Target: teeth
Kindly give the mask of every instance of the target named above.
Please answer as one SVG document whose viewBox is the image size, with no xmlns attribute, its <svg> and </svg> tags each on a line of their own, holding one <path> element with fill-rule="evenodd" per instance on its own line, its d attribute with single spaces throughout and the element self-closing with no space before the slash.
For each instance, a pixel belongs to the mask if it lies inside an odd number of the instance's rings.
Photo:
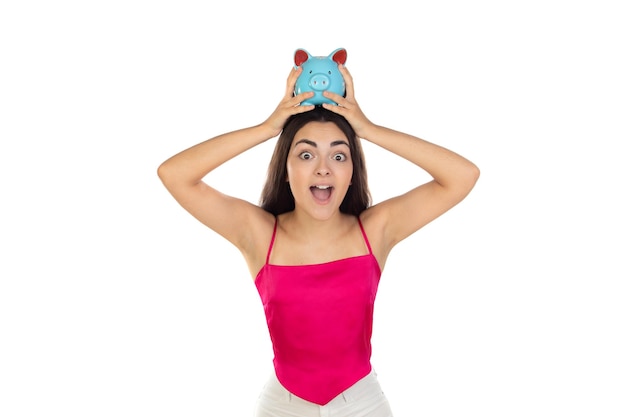
<svg viewBox="0 0 626 417">
<path fill-rule="evenodd" d="M 330 188 L 330 186 L 328 185 L 317 185 L 314 187 L 320 189 L 324 190 Z"/>
</svg>

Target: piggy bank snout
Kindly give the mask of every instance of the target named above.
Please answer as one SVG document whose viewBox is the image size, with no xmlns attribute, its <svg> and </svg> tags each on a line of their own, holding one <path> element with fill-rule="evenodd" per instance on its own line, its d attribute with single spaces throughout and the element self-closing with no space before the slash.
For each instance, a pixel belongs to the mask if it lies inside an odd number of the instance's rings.
<svg viewBox="0 0 626 417">
<path fill-rule="evenodd" d="M 309 80 L 309 85 L 311 89 L 318 91 L 323 91 L 328 89 L 330 85 L 330 78 L 323 74 L 314 74 Z"/>
</svg>

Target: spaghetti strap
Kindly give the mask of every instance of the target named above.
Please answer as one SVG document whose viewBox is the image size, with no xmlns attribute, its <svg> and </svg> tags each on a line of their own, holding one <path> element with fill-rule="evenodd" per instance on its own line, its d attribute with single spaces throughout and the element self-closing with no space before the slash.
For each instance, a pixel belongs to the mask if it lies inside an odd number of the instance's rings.
<svg viewBox="0 0 626 417">
<path fill-rule="evenodd" d="M 277 226 L 278 218 L 276 217 L 272 236 L 268 250 L 266 258 L 266 264 L 269 264 L 269 261 L 271 253 L 275 239 L 277 228 Z"/>
<path fill-rule="evenodd" d="M 360 219 L 361 218 L 357 216 L 357 219 L 364 239 L 370 254 L 371 256 L 373 253 L 370 244 L 364 229 Z"/>
</svg>

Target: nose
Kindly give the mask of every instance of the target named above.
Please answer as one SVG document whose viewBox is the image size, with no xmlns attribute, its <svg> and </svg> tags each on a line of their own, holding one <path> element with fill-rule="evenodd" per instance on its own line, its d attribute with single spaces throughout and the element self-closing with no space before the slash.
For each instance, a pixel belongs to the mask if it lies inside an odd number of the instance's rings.
<svg viewBox="0 0 626 417">
<path fill-rule="evenodd" d="M 321 176 L 326 176 L 330 175 L 330 171 L 326 163 L 322 157 L 322 161 L 318 164 L 316 171 L 316 175 Z"/>
<path fill-rule="evenodd" d="M 330 84 L 330 78 L 323 74 L 315 74 L 315 75 L 311 77 L 309 83 L 310 87 L 314 90 L 321 91 L 328 89 Z"/>
</svg>

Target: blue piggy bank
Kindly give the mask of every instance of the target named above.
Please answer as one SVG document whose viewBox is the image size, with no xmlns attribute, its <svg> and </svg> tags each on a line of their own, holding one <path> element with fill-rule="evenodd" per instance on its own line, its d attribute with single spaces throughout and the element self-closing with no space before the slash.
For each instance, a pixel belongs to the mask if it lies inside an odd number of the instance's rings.
<svg viewBox="0 0 626 417">
<path fill-rule="evenodd" d="M 326 57 L 318 56 L 311 56 L 305 49 L 296 49 L 294 56 L 294 65 L 302 67 L 302 73 L 298 78 L 295 85 L 295 94 L 312 91 L 316 94 L 309 99 L 303 101 L 301 105 L 320 105 L 323 103 L 338 104 L 322 95 L 325 90 L 345 96 L 345 82 L 338 68 L 338 64 L 345 64 L 347 57 L 347 51 L 343 48 L 338 48 Z"/>
</svg>

